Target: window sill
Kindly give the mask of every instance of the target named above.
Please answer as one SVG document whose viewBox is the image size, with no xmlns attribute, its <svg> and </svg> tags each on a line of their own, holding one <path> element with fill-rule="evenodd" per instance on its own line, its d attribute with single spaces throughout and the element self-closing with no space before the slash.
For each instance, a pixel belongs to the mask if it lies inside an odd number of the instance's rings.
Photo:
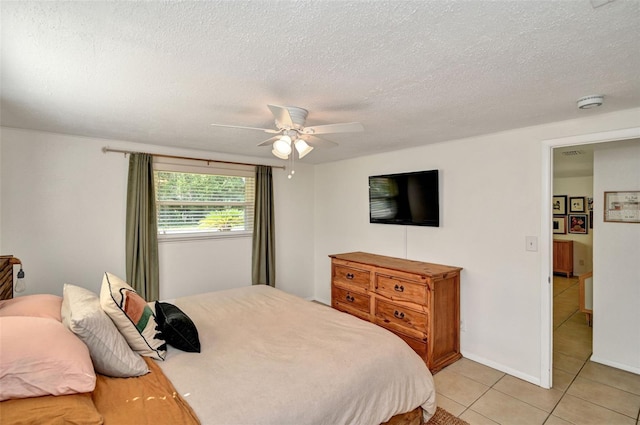
<svg viewBox="0 0 640 425">
<path fill-rule="evenodd" d="M 248 238 L 252 238 L 252 233 L 248 232 L 235 232 L 232 231 L 228 232 L 221 232 L 199 233 L 180 233 L 162 234 L 158 234 L 158 243 L 177 242 L 193 241 L 206 240 L 225 239 Z"/>
</svg>

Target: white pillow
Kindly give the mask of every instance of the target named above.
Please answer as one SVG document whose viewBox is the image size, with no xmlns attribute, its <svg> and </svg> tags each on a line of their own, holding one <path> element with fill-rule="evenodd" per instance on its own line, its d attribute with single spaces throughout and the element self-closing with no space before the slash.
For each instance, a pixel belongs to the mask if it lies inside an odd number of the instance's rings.
<svg viewBox="0 0 640 425">
<path fill-rule="evenodd" d="M 103 309 L 113 321 L 132 349 L 142 355 L 154 358 L 158 360 L 164 360 L 166 353 L 166 343 L 162 338 L 153 311 L 142 297 L 128 284 L 110 273 L 105 273 L 102 284 L 100 296 L 100 303 Z"/>
<path fill-rule="evenodd" d="M 87 346 L 96 371 L 104 375 L 115 377 L 128 377 L 144 375 L 150 371 L 141 356 L 133 352 L 108 315 L 102 310 L 98 296 L 87 289 L 73 285 L 65 284 L 63 290 L 63 299 L 61 311 L 63 324 L 81 339 Z"/>
</svg>

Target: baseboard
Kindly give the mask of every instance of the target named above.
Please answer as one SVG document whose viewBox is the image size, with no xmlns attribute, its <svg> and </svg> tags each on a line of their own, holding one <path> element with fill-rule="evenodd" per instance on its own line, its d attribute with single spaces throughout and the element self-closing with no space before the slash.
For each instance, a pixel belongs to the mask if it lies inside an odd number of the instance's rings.
<svg viewBox="0 0 640 425">
<path fill-rule="evenodd" d="M 315 301 L 324 304 L 328 306 L 331 306 L 331 302 L 317 297 L 307 297 L 309 298 L 305 298 L 310 301 Z"/>
<path fill-rule="evenodd" d="M 500 371 L 536 385 L 541 387 L 541 382 L 540 377 L 537 377 L 526 374 L 499 363 L 468 352 L 462 351 L 463 357 L 476 362 Z"/>
<path fill-rule="evenodd" d="M 593 355 L 592 355 L 590 359 L 593 362 L 601 364 L 612 367 L 629 372 L 640 375 L 640 367 L 635 367 L 628 365 L 612 361 Z"/>
</svg>

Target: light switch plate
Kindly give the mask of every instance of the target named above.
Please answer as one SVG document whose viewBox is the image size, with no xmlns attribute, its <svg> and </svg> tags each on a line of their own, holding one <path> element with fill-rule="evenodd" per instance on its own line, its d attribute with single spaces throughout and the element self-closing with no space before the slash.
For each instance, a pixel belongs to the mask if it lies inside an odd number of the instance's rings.
<svg viewBox="0 0 640 425">
<path fill-rule="evenodd" d="M 526 236 L 526 250 L 536 252 L 538 249 L 538 240 L 536 236 Z"/>
</svg>

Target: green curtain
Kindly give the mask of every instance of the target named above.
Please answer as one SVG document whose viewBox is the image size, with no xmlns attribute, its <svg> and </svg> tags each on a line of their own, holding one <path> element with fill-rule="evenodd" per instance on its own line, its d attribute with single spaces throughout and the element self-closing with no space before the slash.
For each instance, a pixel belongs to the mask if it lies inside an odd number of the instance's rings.
<svg viewBox="0 0 640 425">
<path fill-rule="evenodd" d="M 256 166 L 256 178 L 255 201 L 253 234 L 252 249 L 252 285 L 265 284 L 275 287 L 275 238 L 273 188 L 272 179 L 272 168 L 269 166 L 262 166 Z"/>
<path fill-rule="evenodd" d="M 157 230 L 157 224 L 153 167 L 153 159 L 150 154 L 138 153 L 130 154 L 127 196 L 126 225 L 126 274 L 127 281 L 146 301 L 153 301 L 159 299 L 159 276 Z"/>
</svg>

